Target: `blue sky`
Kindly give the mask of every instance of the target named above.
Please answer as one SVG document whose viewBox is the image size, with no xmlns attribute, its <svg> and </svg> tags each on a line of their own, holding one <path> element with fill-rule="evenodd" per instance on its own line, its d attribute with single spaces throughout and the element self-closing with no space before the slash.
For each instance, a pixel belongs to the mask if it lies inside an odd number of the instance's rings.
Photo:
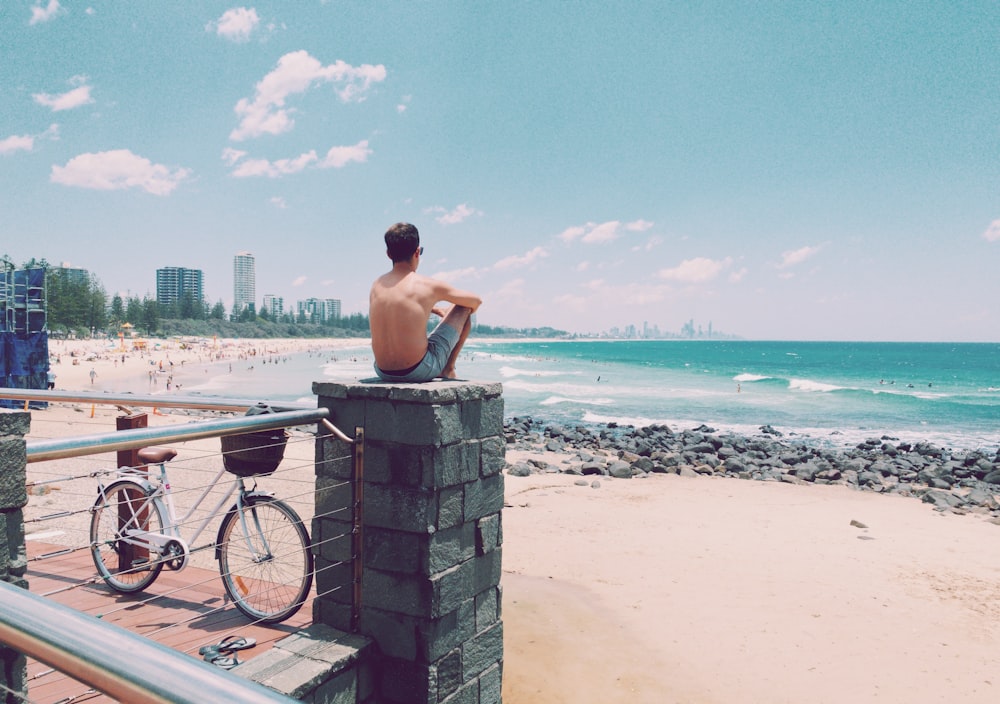
<svg viewBox="0 0 1000 704">
<path fill-rule="evenodd" d="M 426 250 L 420 272 L 443 277 L 484 297 L 478 321 L 490 325 L 549 326 L 584 333 L 646 323 L 677 332 L 687 320 L 752 339 L 1000 341 L 1000 2 L 380 2 L 78 2 L 0 2 L 0 251 L 19 263 L 33 256 L 92 270 L 110 293 L 155 294 L 155 269 L 176 265 L 204 270 L 207 299 L 231 305 L 233 254 L 247 249 L 257 257 L 257 296 L 340 298 L 345 312 L 366 312 L 369 282 L 388 268 L 381 234 L 396 220 L 417 224 Z"/>
</svg>

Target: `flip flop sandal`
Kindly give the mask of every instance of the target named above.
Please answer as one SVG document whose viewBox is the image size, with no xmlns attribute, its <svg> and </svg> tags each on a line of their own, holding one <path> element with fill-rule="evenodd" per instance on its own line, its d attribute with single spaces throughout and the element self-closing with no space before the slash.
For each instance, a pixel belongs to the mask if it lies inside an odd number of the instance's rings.
<svg viewBox="0 0 1000 704">
<path fill-rule="evenodd" d="M 243 637 L 238 635 L 224 637 L 217 645 L 217 649 L 221 652 L 229 652 L 249 649 L 255 647 L 257 643 L 256 639 Z"/>
<path fill-rule="evenodd" d="M 229 653 L 240 650 L 252 648 L 256 646 L 256 639 L 247 637 L 235 636 L 228 636 L 218 643 L 202 646 L 198 652 L 208 660 L 210 656 L 217 656 L 223 653 Z"/>
<path fill-rule="evenodd" d="M 222 655 L 216 654 L 214 655 L 206 655 L 205 660 L 211 664 L 224 669 L 229 670 L 240 664 L 236 656 Z"/>
</svg>

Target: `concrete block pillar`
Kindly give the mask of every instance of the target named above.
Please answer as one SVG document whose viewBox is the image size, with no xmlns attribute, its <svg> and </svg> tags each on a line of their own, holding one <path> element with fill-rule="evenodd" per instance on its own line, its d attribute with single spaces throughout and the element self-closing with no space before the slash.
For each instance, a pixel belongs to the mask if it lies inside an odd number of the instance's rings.
<svg viewBox="0 0 1000 704">
<path fill-rule="evenodd" d="M 373 668 L 377 701 L 387 704 L 492 704 L 500 702 L 503 649 L 501 610 L 501 560 L 504 456 L 503 403 L 500 385 L 465 382 L 434 382 L 426 384 L 314 383 L 320 406 L 330 409 L 332 422 L 351 436 L 358 425 L 365 430 L 363 579 L 359 631 L 378 645 Z M 317 505 L 313 536 L 317 546 L 317 597 L 314 609 L 315 620 L 343 630 L 350 628 L 349 568 L 340 564 L 348 542 L 334 537 L 345 533 L 347 517 L 329 513 L 349 491 L 341 483 L 349 474 L 348 450 L 337 440 L 324 440 L 317 444 Z"/>
<path fill-rule="evenodd" d="M 27 570 L 27 561 L 22 508 L 27 504 L 26 477 L 26 447 L 24 437 L 30 429 L 30 413 L 0 410 L 0 580 L 24 589 L 28 587 L 25 577 Z M 27 673 L 25 655 L 0 645 L 0 691 L 27 694 Z M 21 701 L 14 694 L 4 695 L 3 701 Z"/>
</svg>

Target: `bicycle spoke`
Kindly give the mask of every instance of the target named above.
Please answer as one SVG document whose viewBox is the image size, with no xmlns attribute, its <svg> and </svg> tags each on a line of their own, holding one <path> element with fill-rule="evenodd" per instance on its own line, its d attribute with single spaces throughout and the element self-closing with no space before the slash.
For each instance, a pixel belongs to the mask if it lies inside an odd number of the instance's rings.
<svg viewBox="0 0 1000 704">
<path fill-rule="evenodd" d="M 233 509 L 227 516 L 220 531 L 220 570 L 227 591 L 239 609 L 252 618 L 266 622 L 277 622 L 288 618 L 300 608 L 310 590 L 312 581 L 312 558 L 305 529 L 296 513 L 282 502 L 264 497 L 253 497 L 241 511 Z"/>
</svg>

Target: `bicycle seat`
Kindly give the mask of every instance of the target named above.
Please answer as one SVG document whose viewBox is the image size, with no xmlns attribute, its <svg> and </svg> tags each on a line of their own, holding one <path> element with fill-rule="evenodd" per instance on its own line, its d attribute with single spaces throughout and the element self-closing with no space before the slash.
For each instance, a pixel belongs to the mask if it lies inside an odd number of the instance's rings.
<svg viewBox="0 0 1000 704">
<path fill-rule="evenodd" d="M 149 447 L 138 450 L 137 457 L 142 464 L 160 464 L 168 461 L 172 459 L 177 455 L 177 451 L 171 448 L 157 447 Z"/>
</svg>

